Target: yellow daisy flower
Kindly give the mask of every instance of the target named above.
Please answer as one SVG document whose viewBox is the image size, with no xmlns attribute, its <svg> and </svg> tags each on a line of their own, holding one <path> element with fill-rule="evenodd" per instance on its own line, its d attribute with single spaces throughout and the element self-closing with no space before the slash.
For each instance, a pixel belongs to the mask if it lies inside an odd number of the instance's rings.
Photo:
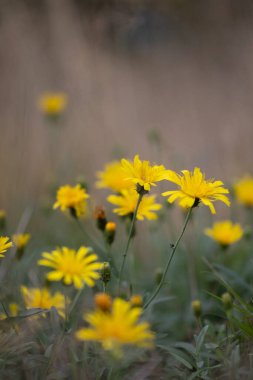
<svg viewBox="0 0 253 380">
<path fill-rule="evenodd" d="M 134 213 L 138 199 L 139 195 L 135 190 L 122 190 L 120 195 L 110 195 L 107 199 L 109 202 L 117 206 L 113 211 L 119 215 L 122 216 L 130 215 Z M 155 203 L 156 196 L 144 196 L 139 206 L 137 214 L 137 219 L 142 221 L 145 217 L 149 220 L 153 220 L 157 219 L 157 214 L 153 211 L 157 211 L 161 209 L 162 205 L 158 203 Z"/>
<path fill-rule="evenodd" d="M 149 161 L 142 161 L 139 159 L 139 155 L 135 155 L 133 162 L 125 159 L 121 160 L 122 167 L 124 170 L 126 179 L 131 181 L 135 184 L 140 186 L 144 188 L 144 190 L 149 191 L 151 186 L 156 186 L 155 182 L 158 182 L 167 179 L 167 171 L 163 165 L 157 165 L 151 166 Z"/>
<path fill-rule="evenodd" d="M 4 255 L 2 253 L 6 252 L 9 248 L 13 246 L 13 244 L 10 240 L 9 242 L 9 237 L 0 237 L 0 257 L 4 257 Z"/>
<path fill-rule="evenodd" d="M 50 291 L 46 288 L 28 288 L 24 286 L 21 287 L 21 291 L 24 301 L 25 305 L 28 309 L 33 308 L 50 309 L 51 307 L 55 307 L 60 315 L 64 318 L 65 312 L 65 299 L 64 295 L 59 292 L 57 292 L 54 294 L 50 293 Z"/>
<path fill-rule="evenodd" d="M 78 184 L 75 186 L 66 185 L 59 188 L 57 192 L 57 199 L 53 206 L 53 209 L 57 209 L 59 207 L 61 211 L 63 211 L 70 210 L 70 211 L 75 217 L 79 217 L 85 214 L 87 207 L 86 199 L 90 198 L 89 197 L 89 196 L 84 188 L 82 188 L 80 184 Z"/>
<path fill-rule="evenodd" d="M 139 347 L 144 347 L 151 348 L 153 345 L 154 337 L 154 333 L 150 331 L 150 325 L 146 322 L 138 322 L 142 312 L 142 308 L 138 307 L 132 307 L 132 303 L 116 297 L 112 304 L 111 310 L 104 311 L 103 309 L 99 308 L 92 312 L 86 314 L 84 318 L 90 325 L 90 327 L 81 329 L 75 333 L 78 339 L 86 341 L 97 341 L 101 343 L 104 349 L 113 351 L 116 356 L 122 356 L 122 347 L 129 345 Z"/>
<path fill-rule="evenodd" d="M 234 189 L 236 198 L 238 202 L 246 206 L 252 207 L 253 205 L 253 177 L 246 175 L 234 185 Z"/>
<path fill-rule="evenodd" d="M 95 281 L 101 277 L 99 271 L 103 264 L 97 261 L 98 257 L 95 253 L 91 253 L 89 248 L 83 246 L 77 251 L 66 247 L 58 248 L 49 253 L 45 251 L 42 255 L 43 259 L 39 260 L 37 264 L 53 268 L 53 271 L 47 274 L 47 279 L 50 281 L 58 281 L 62 280 L 64 284 L 69 285 L 74 284 L 75 288 L 79 289 L 83 287 L 85 284 L 92 288 L 95 284 Z"/>
<path fill-rule="evenodd" d="M 31 237 L 32 236 L 28 233 L 24 233 L 26 234 L 14 234 L 12 237 L 12 239 L 14 243 L 18 250 L 23 250 L 25 248 L 29 241 Z"/>
<path fill-rule="evenodd" d="M 43 113 L 44 113 L 49 116 L 59 116 L 64 110 L 67 104 L 67 98 L 65 94 L 63 93 L 45 93 L 41 98 L 39 102 L 39 106 Z"/>
<path fill-rule="evenodd" d="M 126 177 L 124 169 L 122 167 L 121 163 L 118 161 L 113 161 L 115 162 L 108 163 L 105 167 L 104 171 L 97 172 L 97 176 L 99 180 L 96 184 L 97 189 L 98 188 L 108 188 L 116 192 L 119 192 L 124 189 L 129 189 L 134 187 L 134 185 L 131 180 L 126 180 Z"/>
<path fill-rule="evenodd" d="M 173 203 L 176 199 L 180 198 L 179 204 L 180 206 L 189 208 L 197 206 L 201 201 L 204 205 L 209 207 L 212 214 L 216 213 L 213 203 L 214 201 L 219 200 L 223 202 L 228 206 L 230 206 L 230 202 L 228 198 L 225 194 L 229 193 L 228 189 L 223 187 L 223 182 L 219 181 L 215 181 L 212 179 L 206 180 L 204 175 L 199 168 L 195 167 L 194 171 L 190 172 L 187 170 L 183 170 L 181 176 L 173 171 L 168 171 L 169 173 L 166 179 L 178 185 L 180 189 L 171 191 L 164 192 L 162 195 L 165 196 L 169 196 L 168 201 L 169 203 Z"/>
<path fill-rule="evenodd" d="M 212 228 L 208 228 L 204 230 L 205 234 L 210 237 L 221 245 L 225 247 L 226 247 L 240 240 L 243 236 L 244 232 L 240 224 L 239 223 L 235 224 L 228 220 L 223 221 L 217 222 L 213 224 Z"/>
</svg>

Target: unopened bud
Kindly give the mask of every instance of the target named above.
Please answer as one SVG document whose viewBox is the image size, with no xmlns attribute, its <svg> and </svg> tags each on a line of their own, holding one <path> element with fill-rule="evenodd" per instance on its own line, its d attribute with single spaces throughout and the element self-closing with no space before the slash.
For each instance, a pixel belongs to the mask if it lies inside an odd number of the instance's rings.
<svg viewBox="0 0 253 380">
<path fill-rule="evenodd" d="M 0 210 L 0 230 L 4 230 L 6 226 L 6 212 L 4 210 Z"/>
<path fill-rule="evenodd" d="M 102 231 L 104 231 L 107 223 L 106 215 L 105 210 L 103 207 L 99 206 L 98 205 L 95 209 L 94 214 L 94 219 L 96 220 L 97 228 Z"/>
<path fill-rule="evenodd" d="M 95 305 L 100 309 L 103 311 L 109 311 L 111 309 L 112 301 L 111 297 L 108 294 L 104 293 L 99 293 L 95 295 Z"/>
<path fill-rule="evenodd" d="M 132 306 L 137 307 L 141 307 L 143 304 L 143 299 L 141 295 L 135 294 L 137 295 L 133 295 L 130 299 L 130 304 L 131 302 Z"/>
<path fill-rule="evenodd" d="M 115 237 L 116 229 L 116 223 L 112 222 L 107 222 L 105 226 L 105 236 L 107 243 L 111 245 L 113 242 Z"/>
<path fill-rule="evenodd" d="M 101 279 L 104 284 L 106 284 L 110 281 L 111 277 L 111 271 L 110 264 L 108 262 L 104 262 L 101 267 L 101 271 L 100 273 Z"/>
<path fill-rule="evenodd" d="M 199 300 L 194 300 L 191 302 L 191 306 L 193 311 L 196 318 L 199 318 L 201 316 L 202 312 L 202 308 L 201 301 Z"/>
<path fill-rule="evenodd" d="M 161 280 L 162 280 L 163 272 L 161 268 L 157 268 L 155 272 L 155 282 L 157 285 L 160 284 Z"/>
<path fill-rule="evenodd" d="M 233 305 L 233 300 L 231 296 L 228 292 L 224 292 L 226 293 L 223 293 L 221 297 L 222 301 L 223 304 L 226 311 L 228 311 L 232 309 Z"/>
</svg>

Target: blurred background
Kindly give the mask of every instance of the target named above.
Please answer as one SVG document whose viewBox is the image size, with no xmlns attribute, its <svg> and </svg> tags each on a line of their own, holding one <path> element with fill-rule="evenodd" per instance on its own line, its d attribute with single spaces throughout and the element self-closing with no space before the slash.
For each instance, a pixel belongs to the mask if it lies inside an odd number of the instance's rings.
<svg viewBox="0 0 253 380">
<path fill-rule="evenodd" d="M 105 163 L 114 158 L 127 157 L 131 159 L 136 152 L 144 159 L 163 164 L 170 169 L 189 169 L 198 164 L 209 176 L 231 181 L 245 173 L 252 173 L 253 101 L 253 4 L 251 0 L 77 0 L 0 0 L 0 112 L 1 116 L 0 161 L 1 182 L 0 191 L 0 207 L 6 210 L 12 223 L 16 224 L 27 206 L 41 201 L 53 182 L 60 184 L 72 183 L 78 175 L 83 175 L 91 185 L 95 180 L 95 172 L 102 169 Z M 37 105 L 41 95 L 48 91 L 65 93 L 68 98 L 67 106 L 57 123 L 49 123 Z"/>
</svg>

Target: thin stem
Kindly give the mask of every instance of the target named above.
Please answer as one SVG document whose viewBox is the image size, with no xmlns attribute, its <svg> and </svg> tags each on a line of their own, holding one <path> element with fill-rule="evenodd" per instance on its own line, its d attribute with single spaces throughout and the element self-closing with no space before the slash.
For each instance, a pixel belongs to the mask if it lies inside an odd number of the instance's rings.
<svg viewBox="0 0 253 380">
<path fill-rule="evenodd" d="M 83 287 L 81 288 L 80 288 L 77 292 L 71 305 L 69 309 L 69 319 L 71 315 L 71 314 L 75 307 L 83 291 L 84 287 Z"/>
<path fill-rule="evenodd" d="M 75 218 L 76 221 L 80 229 L 85 236 L 85 238 L 91 241 L 94 246 L 95 248 L 95 246 L 105 255 L 107 255 L 107 253 L 104 248 L 100 243 L 96 242 L 96 239 L 87 232 L 83 227 L 79 219 L 77 218 Z"/>
<path fill-rule="evenodd" d="M 192 210 L 193 207 L 191 207 L 188 212 L 184 223 L 183 228 L 175 244 L 172 249 L 171 255 L 170 255 L 168 260 L 160 282 L 154 292 L 144 306 L 144 309 L 146 309 L 155 298 L 159 292 L 163 285 L 169 268 L 175 253 L 177 249 L 179 243 L 184 233 L 190 218 Z"/>
<path fill-rule="evenodd" d="M 118 288 L 120 288 L 122 276 L 126 259 L 130 243 L 132 236 L 132 234 L 136 218 L 139 207 L 140 204 L 144 194 L 140 192 L 134 212 L 131 224 L 127 242 L 123 255 L 122 263 L 121 264 L 118 284 Z"/>
</svg>

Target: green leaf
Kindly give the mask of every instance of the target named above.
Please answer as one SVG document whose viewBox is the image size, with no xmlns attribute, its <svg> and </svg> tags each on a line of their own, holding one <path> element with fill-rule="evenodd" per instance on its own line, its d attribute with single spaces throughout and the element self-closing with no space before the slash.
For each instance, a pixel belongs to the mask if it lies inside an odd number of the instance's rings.
<svg viewBox="0 0 253 380">
<path fill-rule="evenodd" d="M 201 349 L 204 342 L 205 337 L 209 327 L 207 324 L 205 327 L 203 327 L 198 336 L 194 335 L 194 336 L 196 343 L 196 352 L 199 353 Z"/>
<path fill-rule="evenodd" d="M 187 368 L 190 370 L 192 370 L 193 369 L 195 365 L 193 359 L 188 355 L 180 350 L 172 347 L 168 347 L 160 345 L 158 347 L 161 349 L 166 351 L 182 364 Z"/>
</svg>

